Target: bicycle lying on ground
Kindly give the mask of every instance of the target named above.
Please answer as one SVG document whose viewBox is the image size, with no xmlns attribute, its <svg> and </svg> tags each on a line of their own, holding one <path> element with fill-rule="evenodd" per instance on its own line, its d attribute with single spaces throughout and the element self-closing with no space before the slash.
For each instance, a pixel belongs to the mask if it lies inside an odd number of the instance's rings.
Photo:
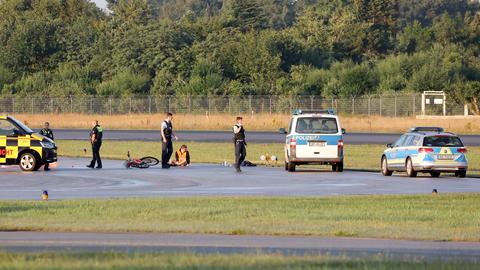
<svg viewBox="0 0 480 270">
<path fill-rule="evenodd" d="M 157 158 L 149 156 L 140 158 L 140 159 L 131 158 L 130 154 L 129 150 L 127 154 L 127 159 L 124 163 L 125 168 L 138 168 L 145 169 L 159 164 L 159 160 Z"/>
</svg>

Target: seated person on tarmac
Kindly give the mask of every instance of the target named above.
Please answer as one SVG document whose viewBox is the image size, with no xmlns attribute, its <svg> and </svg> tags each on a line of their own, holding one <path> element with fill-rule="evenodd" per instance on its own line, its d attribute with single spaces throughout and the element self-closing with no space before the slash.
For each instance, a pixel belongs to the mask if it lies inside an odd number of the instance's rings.
<svg viewBox="0 0 480 270">
<path fill-rule="evenodd" d="M 190 156 L 187 145 L 182 145 L 175 153 L 175 160 L 171 162 L 171 165 L 175 166 L 179 166 L 183 167 L 191 165 L 190 164 Z"/>
</svg>

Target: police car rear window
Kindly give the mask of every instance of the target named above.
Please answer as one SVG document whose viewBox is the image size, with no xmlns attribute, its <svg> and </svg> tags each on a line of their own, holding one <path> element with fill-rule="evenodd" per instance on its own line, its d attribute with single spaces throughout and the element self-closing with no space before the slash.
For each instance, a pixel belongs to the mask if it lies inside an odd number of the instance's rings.
<svg viewBox="0 0 480 270">
<path fill-rule="evenodd" d="M 463 147 L 463 144 L 459 138 L 454 136 L 429 136 L 424 138 L 424 141 L 423 146 L 434 147 Z"/>
<path fill-rule="evenodd" d="M 311 118 L 298 118 L 296 128 L 296 133 L 305 134 L 334 134 L 338 133 L 338 127 L 337 122 L 335 118 L 317 117 Z"/>
</svg>

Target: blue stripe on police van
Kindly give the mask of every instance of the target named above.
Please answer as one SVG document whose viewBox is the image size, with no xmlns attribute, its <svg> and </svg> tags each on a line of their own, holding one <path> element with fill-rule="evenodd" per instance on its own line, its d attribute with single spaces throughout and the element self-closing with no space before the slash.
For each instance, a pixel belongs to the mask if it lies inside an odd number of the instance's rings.
<svg viewBox="0 0 480 270">
<path fill-rule="evenodd" d="M 296 144 L 299 145 L 307 145 L 309 141 L 324 141 L 329 145 L 337 145 L 338 141 L 342 139 L 342 135 L 291 135 L 287 137 L 287 144 L 291 137 L 296 139 Z"/>
</svg>

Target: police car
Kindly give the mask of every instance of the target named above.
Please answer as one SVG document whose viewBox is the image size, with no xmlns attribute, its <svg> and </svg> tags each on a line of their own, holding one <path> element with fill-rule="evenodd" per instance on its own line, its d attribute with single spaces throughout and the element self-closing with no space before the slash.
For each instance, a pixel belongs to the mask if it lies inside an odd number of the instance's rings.
<svg viewBox="0 0 480 270">
<path fill-rule="evenodd" d="M 0 165 L 19 165 L 22 170 L 27 171 L 33 171 L 37 170 L 46 163 L 49 163 L 57 161 L 57 148 L 54 142 L 48 138 L 35 133 L 21 122 L 10 116 L 0 116 Z"/>
<path fill-rule="evenodd" d="M 441 173 L 446 172 L 454 173 L 458 177 L 465 177 L 468 169 L 468 161 L 466 156 L 467 150 L 460 138 L 456 135 L 452 133 L 444 132 L 443 128 L 437 127 L 417 127 L 411 129 L 409 132 L 401 136 L 395 143 L 387 145 L 387 148 L 382 155 L 381 160 L 381 170 L 383 175 L 390 176 L 395 171 L 405 171 L 409 177 L 415 177 L 418 172 L 430 173 L 432 177 L 439 177 Z"/>
<path fill-rule="evenodd" d="M 339 120 L 337 116 L 333 110 L 308 111 L 302 110 L 295 110 L 291 119 L 288 130 L 280 129 L 280 133 L 286 134 L 285 149 L 285 170 L 293 173 L 298 165 L 316 164 L 323 165 L 332 165 L 332 171 L 342 172 L 344 164 L 343 137 L 345 130 L 341 128 Z"/>
</svg>

